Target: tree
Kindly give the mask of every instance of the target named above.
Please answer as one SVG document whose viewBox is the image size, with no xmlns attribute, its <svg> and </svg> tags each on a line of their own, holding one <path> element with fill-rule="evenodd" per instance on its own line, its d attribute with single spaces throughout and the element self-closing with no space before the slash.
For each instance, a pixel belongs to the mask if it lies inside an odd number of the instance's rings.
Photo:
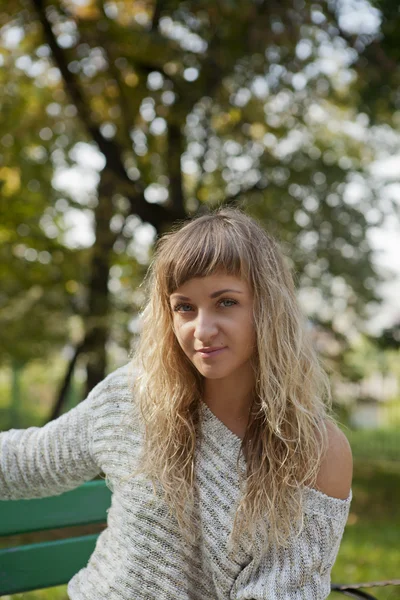
<svg viewBox="0 0 400 600">
<path fill-rule="evenodd" d="M 355 64 L 359 76 L 358 81 L 358 100 L 361 110 L 365 111 L 372 119 L 374 123 L 392 124 L 397 129 L 399 124 L 397 112 L 400 107 L 399 91 L 400 87 L 400 52 L 398 42 L 398 32 L 400 24 L 400 17 L 398 3 L 394 0 L 380 0 L 375 3 L 379 13 L 380 24 L 379 35 L 372 35 L 367 33 L 354 40 L 360 51 L 359 59 Z"/>
<path fill-rule="evenodd" d="M 357 203 L 346 197 L 346 183 L 360 173 L 369 157 L 364 145 L 339 127 L 357 115 L 341 77 L 353 55 L 346 39 L 339 33 L 335 3 L 320 5 L 301 0 L 290 0 L 278 3 L 262 1 L 136 2 L 121 1 L 116 3 L 31 0 L 2 9 L 3 37 L 14 29 L 22 37 L 18 49 L 8 52 L 6 79 L 13 63 L 17 71 L 23 70 L 29 98 L 39 85 L 42 97 L 36 105 L 44 124 L 40 145 L 46 149 L 44 180 L 51 191 L 48 197 L 54 211 L 61 194 L 52 186 L 52 174 L 59 164 L 72 164 L 71 151 L 80 142 L 93 144 L 105 158 L 95 198 L 89 196 L 85 208 L 93 211 L 95 242 L 89 251 L 80 253 L 86 269 L 81 279 L 88 295 L 80 313 L 86 316 L 84 338 L 77 346 L 73 361 L 82 350 L 88 354 L 88 385 L 89 389 L 105 375 L 105 346 L 116 299 L 109 291 L 110 270 L 130 248 L 132 235 L 142 223 L 150 223 L 157 234 L 167 229 L 173 221 L 221 203 L 242 203 L 282 239 L 303 289 L 318 290 L 319 302 L 308 312 L 315 320 L 331 323 L 338 308 L 353 322 L 365 303 L 373 299 L 376 276 L 371 266 L 365 214 L 373 198 Z M 331 72 L 322 65 L 324 54 L 331 52 L 344 64 Z M 65 191 L 62 198 L 69 208 L 83 209 Z M 10 105 L 20 89 L 21 80 L 7 91 Z M 21 144 L 34 146 L 35 142 L 24 134 Z M 36 137 L 31 122 L 26 135 Z"/>
<path fill-rule="evenodd" d="M 392 327 L 386 328 L 382 331 L 380 336 L 376 339 L 376 343 L 378 347 L 384 350 L 399 350 L 400 346 L 400 322 L 396 322 Z"/>
</svg>

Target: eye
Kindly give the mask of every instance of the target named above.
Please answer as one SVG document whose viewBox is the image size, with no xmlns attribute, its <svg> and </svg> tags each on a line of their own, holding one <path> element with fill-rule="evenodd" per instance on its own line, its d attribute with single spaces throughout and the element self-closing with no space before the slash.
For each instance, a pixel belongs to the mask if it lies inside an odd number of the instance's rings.
<svg viewBox="0 0 400 600">
<path fill-rule="evenodd" d="M 192 308 L 190 304 L 185 303 L 181 303 L 177 305 L 173 308 L 174 313 L 175 312 L 189 312 Z"/>
<path fill-rule="evenodd" d="M 235 300 L 226 298 L 227 299 L 221 299 L 219 303 L 219 304 L 224 306 L 225 307 L 229 307 L 237 304 L 239 303 Z"/>
</svg>

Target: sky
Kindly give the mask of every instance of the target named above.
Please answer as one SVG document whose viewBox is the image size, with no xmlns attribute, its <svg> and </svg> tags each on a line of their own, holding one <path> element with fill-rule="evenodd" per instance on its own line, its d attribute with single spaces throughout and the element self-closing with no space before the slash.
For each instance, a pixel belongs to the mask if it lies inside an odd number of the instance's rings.
<svg viewBox="0 0 400 600">
<path fill-rule="evenodd" d="M 371 165 L 371 172 L 375 178 L 385 184 L 398 208 L 398 213 L 389 215 L 384 226 L 379 228 L 372 228 L 368 235 L 371 245 L 374 250 L 374 260 L 377 270 L 388 275 L 388 281 L 379 288 L 383 298 L 383 302 L 376 317 L 370 321 L 371 333 L 375 332 L 380 329 L 400 321 L 400 153 L 377 161 Z"/>
</svg>

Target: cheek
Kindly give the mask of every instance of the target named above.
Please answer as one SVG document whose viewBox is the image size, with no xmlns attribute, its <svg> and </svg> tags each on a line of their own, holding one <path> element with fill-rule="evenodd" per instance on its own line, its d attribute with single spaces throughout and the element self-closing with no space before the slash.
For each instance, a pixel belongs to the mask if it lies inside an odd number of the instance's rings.
<svg viewBox="0 0 400 600">
<path fill-rule="evenodd" d="M 257 344 L 257 337 L 255 325 L 253 318 L 254 317 L 252 317 L 248 319 L 247 324 L 246 331 L 247 329 L 247 338 L 248 344 L 251 348 L 255 348 Z"/>
<path fill-rule="evenodd" d="M 187 334 L 185 335 L 185 331 L 183 325 L 176 322 L 174 322 L 173 325 L 173 329 L 176 339 L 178 343 L 181 348 L 184 348 L 185 344 L 185 337 L 187 338 Z"/>
<path fill-rule="evenodd" d="M 187 336 L 182 329 L 177 327 L 174 332 L 177 345 L 184 356 L 191 362 L 193 362 L 193 358 L 192 347 L 189 341 Z"/>
</svg>

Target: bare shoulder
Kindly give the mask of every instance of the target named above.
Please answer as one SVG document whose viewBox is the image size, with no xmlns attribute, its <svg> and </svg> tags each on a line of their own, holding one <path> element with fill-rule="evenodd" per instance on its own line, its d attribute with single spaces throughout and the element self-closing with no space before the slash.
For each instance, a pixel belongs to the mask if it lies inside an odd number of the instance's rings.
<svg viewBox="0 0 400 600">
<path fill-rule="evenodd" d="M 347 499 L 349 495 L 351 486 L 353 471 L 353 465 L 351 449 L 348 441 L 345 435 L 334 423 L 327 422 L 328 440 L 328 445 L 327 450 L 322 460 L 316 481 L 316 488 L 327 495 L 342 499 Z"/>
</svg>

